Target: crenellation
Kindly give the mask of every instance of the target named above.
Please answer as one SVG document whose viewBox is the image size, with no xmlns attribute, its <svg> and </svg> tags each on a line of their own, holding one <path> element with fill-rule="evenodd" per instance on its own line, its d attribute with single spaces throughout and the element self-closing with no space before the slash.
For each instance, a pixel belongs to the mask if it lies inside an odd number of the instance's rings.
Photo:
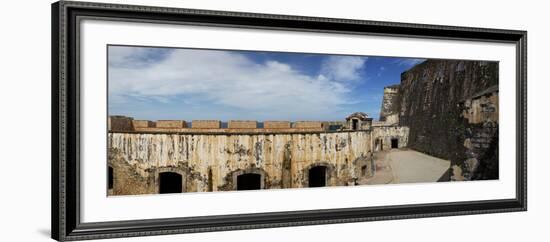
<svg viewBox="0 0 550 242">
<path fill-rule="evenodd" d="M 156 128 L 169 129 L 183 128 L 187 128 L 187 124 L 185 120 L 158 120 L 156 123 Z"/>
<path fill-rule="evenodd" d="M 228 123 L 228 128 L 231 129 L 256 129 L 258 125 L 257 121 L 247 120 L 230 120 Z"/>
<path fill-rule="evenodd" d="M 221 128 L 221 122 L 218 120 L 193 120 L 191 124 L 191 128 L 196 129 L 217 129 Z"/>
<path fill-rule="evenodd" d="M 135 130 L 133 123 L 133 118 L 119 115 L 115 115 L 113 116 L 109 116 L 107 122 L 107 124 L 108 130 L 127 131 L 131 131 Z"/>
<path fill-rule="evenodd" d="M 133 126 L 135 129 L 144 128 L 155 128 L 157 123 L 149 120 L 133 120 Z"/>
<path fill-rule="evenodd" d="M 265 121 L 263 122 L 264 126 L 264 129 L 290 129 L 291 127 L 291 122 L 289 121 Z"/>
<path fill-rule="evenodd" d="M 320 121 L 298 121 L 293 123 L 293 128 L 304 129 L 322 129 L 323 127 L 322 122 Z"/>
</svg>

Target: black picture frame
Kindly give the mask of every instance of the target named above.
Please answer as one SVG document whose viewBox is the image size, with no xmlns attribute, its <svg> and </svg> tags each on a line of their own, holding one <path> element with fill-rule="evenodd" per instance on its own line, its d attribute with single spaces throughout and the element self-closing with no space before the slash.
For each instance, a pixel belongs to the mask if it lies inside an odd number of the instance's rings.
<svg viewBox="0 0 550 242">
<path fill-rule="evenodd" d="M 527 210 L 527 31 L 431 25 L 295 16 L 202 10 L 65 1 L 52 3 L 52 158 L 52 192 L 51 197 L 52 209 L 52 238 L 60 241 L 156 235 L 293 226 L 398 219 L 523 211 Z M 79 39 L 78 24 L 82 19 L 103 19 L 157 23 L 180 23 L 202 25 L 229 26 L 243 28 L 281 29 L 295 31 L 327 32 L 366 35 L 410 37 L 432 39 L 470 40 L 500 43 L 512 43 L 516 44 L 517 132 L 516 147 L 517 151 L 516 164 L 516 198 L 495 200 L 390 206 L 279 212 L 248 214 L 139 220 L 91 223 L 82 223 L 80 219 L 79 174 L 80 120 L 78 43 Z"/>
</svg>

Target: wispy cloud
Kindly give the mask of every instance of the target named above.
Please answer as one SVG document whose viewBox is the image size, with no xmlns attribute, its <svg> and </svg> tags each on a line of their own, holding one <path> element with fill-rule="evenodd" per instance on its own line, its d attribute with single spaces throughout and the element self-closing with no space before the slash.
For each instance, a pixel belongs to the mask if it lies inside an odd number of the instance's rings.
<svg viewBox="0 0 550 242">
<path fill-rule="evenodd" d="M 262 63 L 258 63 L 237 52 L 208 50 L 136 48 L 111 46 L 109 50 L 109 99 L 116 105 L 130 105 L 128 98 L 175 104 L 182 103 L 182 109 L 191 104 L 197 104 L 206 112 L 226 108 L 234 113 L 246 114 L 255 113 L 259 118 L 270 119 L 292 118 L 298 115 L 304 119 L 320 119 L 328 117 L 340 117 L 345 110 L 345 105 L 355 103 L 347 97 L 352 90 L 355 82 L 361 79 L 361 71 L 367 59 L 361 57 L 329 56 L 323 62 L 318 75 L 307 75 L 298 71 L 290 65 L 276 60 L 269 60 Z"/>
<path fill-rule="evenodd" d="M 361 76 L 360 70 L 364 68 L 365 63 L 368 59 L 367 57 L 347 56 L 329 56 L 323 63 L 321 67 L 320 75 L 321 77 L 340 82 L 346 82 L 359 80 Z"/>
<path fill-rule="evenodd" d="M 380 77 L 382 74 L 386 69 L 384 66 L 380 66 L 378 72 L 377 73 L 377 77 Z"/>
</svg>

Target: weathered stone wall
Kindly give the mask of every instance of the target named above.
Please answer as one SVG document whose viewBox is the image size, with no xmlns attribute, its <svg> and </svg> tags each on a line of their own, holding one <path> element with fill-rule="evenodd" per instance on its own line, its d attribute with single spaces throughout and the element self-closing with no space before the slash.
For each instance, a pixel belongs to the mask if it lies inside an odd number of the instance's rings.
<svg viewBox="0 0 550 242">
<path fill-rule="evenodd" d="M 498 88 L 492 88 L 487 89 L 483 92 L 468 99 L 461 104 L 463 111 L 462 116 L 468 120 L 464 143 L 466 159 L 462 165 L 456 165 L 453 180 L 481 180 L 498 178 L 498 135 L 498 111 L 499 107 L 498 96 Z"/>
<path fill-rule="evenodd" d="M 139 164 L 135 162 L 132 163 L 126 162 L 120 152 L 108 152 L 108 166 L 113 169 L 113 188 L 108 190 L 108 195 L 127 195 L 150 194 L 156 193 L 155 186 L 154 176 L 149 176 L 147 172 L 139 168 Z"/>
<path fill-rule="evenodd" d="M 465 101 L 488 89 L 498 89 L 498 62 L 476 61 L 441 60 L 427 60 L 406 72 L 402 73 L 399 94 L 399 107 L 400 113 L 399 122 L 400 126 L 406 126 L 410 128 L 408 146 L 421 152 L 451 160 L 452 164 L 458 167 L 464 167 L 465 162 L 468 158 L 464 142 L 468 136 L 476 136 L 479 131 L 463 115 Z M 488 148 L 481 153 L 494 152 L 494 148 Z M 479 114 L 480 120 L 486 118 L 485 114 Z M 499 177 L 492 176 L 485 179 L 493 179 Z M 498 126 L 498 120 L 492 124 Z M 493 99 L 498 106 L 498 99 Z M 491 115 L 498 118 L 498 113 Z M 475 178 L 476 174 L 470 177 Z"/>
<path fill-rule="evenodd" d="M 115 174 L 125 177 L 115 179 L 113 195 L 132 194 L 132 188 L 141 187 L 136 194 L 145 193 L 153 193 L 158 186 L 158 172 L 163 169 L 170 169 L 184 175 L 186 183 L 185 192 L 204 191 L 234 190 L 234 175 L 252 171 L 263 175 L 265 188 L 295 188 L 308 186 L 308 169 L 317 165 L 326 165 L 329 176 L 328 185 L 344 185 L 352 183 L 361 177 L 361 166 L 367 165 L 368 175 L 372 175 L 371 132 L 367 131 L 341 132 L 232 134 L 202 134 L 160 133 L 156 134 L 132 133 L 109 133 L 109 150 L 110 164 L 114 164 Z M 119 184 L 121 179 L 125 180 L 125 184 Z"/>
<path fill-rule="evenodd" d="M 474 124 L 486 122 L 498 122 L 499 114 L 498 86 L 493 86 L 476 94 L 470 98 L 461 103 L 462 109 L 463 111 L 462 116 L 467 119 L 469 124 Z"/>
<path fill-rule="evenodd" d="M 374 151 L 388 150 L 392 148 L 391 145 L 392 139 L 397 139 L 398 143 L 398 148 L 402 148 L 407 147 L 408 143 L 409 131 L 409 127 L 395 126 L 373 126 L 373 133 Z"/>
</svg>

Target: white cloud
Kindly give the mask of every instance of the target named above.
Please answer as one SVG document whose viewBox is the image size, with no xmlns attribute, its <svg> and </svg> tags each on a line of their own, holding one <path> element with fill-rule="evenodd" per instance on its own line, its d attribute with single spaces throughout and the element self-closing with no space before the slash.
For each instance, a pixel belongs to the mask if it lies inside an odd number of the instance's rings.
<svg viewBox="0 0 550 242">
<path fill-rule="evenodd" d="M 174 49 L 160 59 L 155 59 L 149 49 L 122 47 L 110 47 L 109 89 L 111 101 L 126 105 L 132 105 L 124 102 L 125 97 L 130 96 L 142 99 L 160 100 L 164 103 L 170 102 L 172 97 L 184 97 L 177 101 L 188 103 L 202 103 L 206 107 L 213 104 L 228 107 L 244 113 L 254 113 L 271 112 L 267 117 L 290 117 L 298 115 L 313 118 L 341 116 L 342 107 L 354 102 L 346 96 L 351 92 L 352 84 L 346 82 L 359 80 L 360 76 L 359 72 L 367 58 L 353 57 L 330 57 L 323 63 L 320 75 L 313 77 L 299 72 L 287 64 L 275 61 L 268 61 L 264 63 L 257 63 L 236 52 L 182 49 Z"/>
<path fill-rule="evenodd" d="M 337 81 L 343 82 L 350 81 L 354 81 L 358 80 L 361 76 L 360 71 L 363 67 L 368 57 L 344 56 L 329 56 L 323 63 L 321 69 L 321 75 L 327 78 Z"/>
</svg>

